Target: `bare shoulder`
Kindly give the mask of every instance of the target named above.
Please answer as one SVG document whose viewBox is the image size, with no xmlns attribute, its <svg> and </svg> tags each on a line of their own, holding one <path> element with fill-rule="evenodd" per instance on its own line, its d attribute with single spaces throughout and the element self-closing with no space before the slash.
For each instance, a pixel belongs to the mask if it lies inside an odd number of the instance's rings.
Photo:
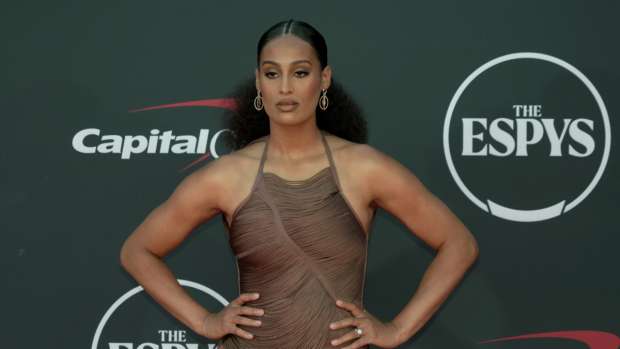
<svg viewBox="0 0 620 349">
<path fill-rule="evenodd" d="M 367 144 L 353 142 L 330 133 L 326 133 L 326 139 L 328 143 L 333 154 L 336 154 L 343 157 L 346 156 L 360 154 L 360 152 L 368 151 L 368 149 L 372 147 Z"/>
<path fill-rule="evenodd" d="M 187 196 L 191 195 L 200 196 L 205 200 L 209 198 L 211 206 L 217 205 L 221 209 L 225 209 L 227 195 L 231 189 L 237 187 L 239 182 L 243 180 L 244 175 L 256 160 L 256 154 L 259 144 L 252 144 L 243 148 L 221 156 L 208 162 L 183 179 L 176 191 L 186 193 L 182 196 Z"/>
<path fill-rule="evenodd" d="M 264 146 L 264 142 L 258 141 L 242 148 L 231 152 L 227 154 L 222 155 L 205 166 L 205 172 L 209 172 L 208 176 L 215 178 L 222 186 L 226 187 L 235 186 L 239 180 L 243 180 L 248 171 L 257 166 L 260 160 L 260 156 Z"/>
<path fill-rule="evenodd" d="M 209 170 L 213 172 L 209 176 L 214 177 L 219 189 L 218 198 L 220 209 L 229 217 L 241 201 L 250 190 L 255 177 L 257 173 L 261 155 L 263 151 L 265 144 L 263 140 L 258 140 L 242 148 L 221 156 L 208 165 L 213 168 Z"/>
<path fill-rule="evenodd" d="M 391 167 L 401 165 L 395 159 L 371 145 L 364 143 L 356 143 L 330 134 L 328 138 L 330 145 L 335 156 L 339 158 L 340 162 L 346 165 L 347 170 L 354 171 L 359 175 L 377 175 L 384 171 L 390 170 Z"/>
<path fill-rule="evenodd" d="M 355 188 L 365 193 L 367 200 L 371 201 L 373 205 L 383 206 L 386 196 L 397 195 L 407 189 L 409 190 L 408 194 L 425 192 L 426 189 L 413 172 L 395 158 L 376 148 L 368 144 L 356 143 L 331 135 L 330 136 L 334 149 L 334 155 L 342 165 L 346 172 L 352 173 L 351 181 L 356 182 Z"/>
<path fill-rule="evenodd" d="M 330 134 L 328 140 L 334 157 L 338 166 L 338 173 L 345 191 L 355 206 L 357 205 L 362 217 L 364 212 L 368 212 L 368 216 L 372 215 L 372 211 L 377 207 L 377 188 L 374 184 L 382 181 L 382 174 L 390 171 L 393 167 L 398 165 L 394 159 L 369 144 L 353 142 Z"/>
</svg>

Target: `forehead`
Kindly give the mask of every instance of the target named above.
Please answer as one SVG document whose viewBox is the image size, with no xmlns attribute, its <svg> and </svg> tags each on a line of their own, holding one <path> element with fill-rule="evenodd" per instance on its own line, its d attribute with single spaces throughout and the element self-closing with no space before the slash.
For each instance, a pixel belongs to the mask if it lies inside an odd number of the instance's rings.
<svg viewBox="0 0 620 349">
<path fill-rule="evenodd" d="M 271 61 L 283 64 L 287 64 L 290 62 L 301 60 L 309 60 L 313 64 L 319 64 L 312 46 L 303 40 L 293 35 L 285 35 L 272 40 L 263 47 L 260 58 L 261 64 L 265 61 Z"/>
</svg>

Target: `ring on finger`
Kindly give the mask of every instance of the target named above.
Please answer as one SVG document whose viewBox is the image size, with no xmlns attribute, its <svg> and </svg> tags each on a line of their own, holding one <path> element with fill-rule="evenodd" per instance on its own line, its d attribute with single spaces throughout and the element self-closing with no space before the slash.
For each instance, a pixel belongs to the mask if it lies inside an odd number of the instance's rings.
<svg viewBox="0 0 620 349">
<path fill-rule="evenodd" d="M 361 336 L 363 333 L 363 329 L 359 327 L 356 327 L 355 330 L 354 330 L 357 335 L 357 336 Z"/>
</svg>

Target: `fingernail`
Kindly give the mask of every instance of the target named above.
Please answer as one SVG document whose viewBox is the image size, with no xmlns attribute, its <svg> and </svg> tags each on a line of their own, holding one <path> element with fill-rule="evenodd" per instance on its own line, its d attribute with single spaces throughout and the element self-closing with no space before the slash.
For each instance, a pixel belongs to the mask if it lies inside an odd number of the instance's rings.
<svg viewBox="0 0 620 349">
<path fill-rule="evenodd" d="M 254 293 L 255 297 L 259 297 L 260 296 L 259 293 Z"/>
<path fill-rule="evenodd" d="M 334 328 L 334 324 L 333 323 L 328 326 L 332 329 Z"/>
<path fill-rule="evenodd" d="M 342 302 L 341 300 L 337 300 L 336 302 L 339 306 L 340 304 L 341 306 Z"/>
<path fill-rule="evenodd" d="M 336 345 L 337 341 L 336 343 L 336 340 L 332 340 L 331 343 L 332 345 Z"/>
</svg>

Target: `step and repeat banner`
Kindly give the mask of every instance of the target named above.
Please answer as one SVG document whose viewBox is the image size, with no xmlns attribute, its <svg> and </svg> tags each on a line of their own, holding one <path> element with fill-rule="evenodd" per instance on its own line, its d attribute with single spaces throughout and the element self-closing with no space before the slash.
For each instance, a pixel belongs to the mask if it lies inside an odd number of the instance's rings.
<svg viewBox="0 0 620 349">
<path fill-rule="evenodd" d="M 226 145 L 225 113 L 232 89 L 256 68 L 255 46 L 261 33 L 274 23 L 291 18 L 308 21 L 325 36 L 334 77 L 353 95 L 365 112 L 369 129 L 369 144 L 404 164 L 469 227 L 479 243 L 480 257 L 436 314 L 403 348 L 464 349 L 616 349 L 620 347 L 619 166 L 617 151 L 620 69 L 618 2 L 461 1 L 364 3 L 326 2 L 103 2 L 42 2 L 6 4 L 2 16 L 5 51 L 2 90 L 2 196 L 3 343 L 7 348 L 176 349 L 215 348 L 215 342 L 195 334 L 161 308 L 119 264 L 120 245 L 154 207 L 163 202 L 186 175 L 231 151 Z M 388 212 L 379 209 L 371 228 L 364 302 L 369 311 L 386 322 L 393 318 L 411 298 L 435 253 Z M 238 295 L 235 262 L 220 215 L 198 227 L 183 244 L 164 259 L 182 285 L 205 308 L 216 312 Z"/>
</svg>

